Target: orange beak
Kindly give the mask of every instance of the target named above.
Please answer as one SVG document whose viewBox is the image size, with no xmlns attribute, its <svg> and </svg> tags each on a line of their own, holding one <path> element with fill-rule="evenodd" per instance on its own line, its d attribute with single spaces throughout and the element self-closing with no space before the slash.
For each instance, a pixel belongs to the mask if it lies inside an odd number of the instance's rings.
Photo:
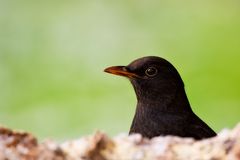
<svg viewBox="0 0 240 160">
<path fill-rule="evenodd" d="M 111 66 L 113 67 L 109 67 L 104 70 L 104 72 L 110 73 L 116 75 L 122 76 L 130 78 L 139 77 L 139 76 L 134 73 L 132 73 L 126 70 L 125 66 Z"/>
</svg>

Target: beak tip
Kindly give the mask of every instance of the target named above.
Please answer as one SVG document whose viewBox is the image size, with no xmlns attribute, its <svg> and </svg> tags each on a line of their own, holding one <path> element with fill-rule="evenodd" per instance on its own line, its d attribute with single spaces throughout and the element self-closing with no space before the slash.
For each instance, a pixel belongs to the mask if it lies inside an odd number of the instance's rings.
<svg viewBox="0 0 240 160">
<path fill-rule="evenodd" d="M 105 68 L 103 71 L 107 73 L 109 73 L 109 68 Z"/>
</svg>

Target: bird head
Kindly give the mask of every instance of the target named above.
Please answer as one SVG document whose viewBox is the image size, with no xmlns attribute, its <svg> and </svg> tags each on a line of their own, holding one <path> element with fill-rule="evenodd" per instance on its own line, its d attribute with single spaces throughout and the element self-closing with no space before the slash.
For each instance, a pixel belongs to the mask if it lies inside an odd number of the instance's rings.
<svg viewBox="0 0 240 160">
<path fill-rule="evenodd" d="M 184 88 L 183 82 L 179 74 L 172 64 L 163 58 L 152 56 L 140 58 L 135 60 L 126 66 L 115 66 L 109 67 L 104 70 L 105 72 L 121 76 L 127 77 L 131 82 L 135 90 L 137 97 L 139 101 L 147 99 L 149 101 L 156 101 L 156 99 L 163 99 L 167 100 L 175 94 L 178 88 Z"/>
</svg>

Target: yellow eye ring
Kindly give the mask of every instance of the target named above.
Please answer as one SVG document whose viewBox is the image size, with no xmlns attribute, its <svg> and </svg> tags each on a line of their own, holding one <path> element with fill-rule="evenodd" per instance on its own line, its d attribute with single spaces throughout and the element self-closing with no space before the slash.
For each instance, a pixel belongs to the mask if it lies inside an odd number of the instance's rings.
<svg viewBox="0 0 240 160">
<path fill-rule="evenodd" d="M 145 74 L 150 77 L 152 77 L 156 75 L 157 75 L 158 71 L 155 67 L 150 67 L 145 70 Z"/>
</svg>

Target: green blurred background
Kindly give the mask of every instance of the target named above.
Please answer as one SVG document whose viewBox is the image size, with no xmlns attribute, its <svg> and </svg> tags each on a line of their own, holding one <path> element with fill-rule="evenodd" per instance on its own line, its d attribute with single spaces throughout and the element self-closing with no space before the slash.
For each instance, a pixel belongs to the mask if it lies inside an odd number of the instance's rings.
<svg viewBox="0 0 240 160">
<path fill-rule="evenodd" d="M 125 79 L 102 73 L 105 67 L 113 65 L 125 65 L 137 58 L 148 55 L 157 55 L 165 58 L 174 64 L 180 73 L 185 83 L 187 93 L 193 110 L 215 130 L 218 131 L 225 127 L 234 127 L 240 118 L 240 0 L 204 0 L 200 1 L 156 0 L 124 0 L 120 1 L 100 0 L 70 0 L 50 1 L 44 0 L 40 1 L 24 0 L 0 0 L 0 123 L 5 126 L 28 131 L 41 138 L 52 138 L 60 140 L 69 138 L 73 138 L 92 133 L 98 129 L 102 130 L 112 135 L 122 132 L 127 132 L 134 114 L 136 102 L 134 92 L 129 82 Z"/>
</svg>

